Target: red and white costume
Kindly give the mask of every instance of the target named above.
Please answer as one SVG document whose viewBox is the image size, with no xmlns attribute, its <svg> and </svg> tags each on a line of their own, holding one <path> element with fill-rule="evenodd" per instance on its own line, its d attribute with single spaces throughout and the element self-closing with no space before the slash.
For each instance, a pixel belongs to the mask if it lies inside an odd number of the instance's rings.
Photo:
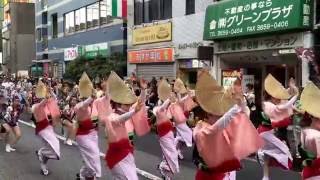
<svg viewBox="0 0 320 180">
<path fill-rule="evenodd" d="M 76 135 L 76 141 L 78 145 L 81 155 L 84 161 L 84 165 L 80 171 L 80 178 L 92 178 L 101 177 L 101 169 L 100 152 L 98 144 L 98 137 L 96 127 L 93 122 L 91 118 L 93 108 L 92 107 L 93 99 L 90 97 L 84 101 L 79 103 L 75 106 L 75 110 L 77 121 L 79 125 Z"/>
<path fill-rule="evenodd" d="M 262 146 L 263 142 L 258 133 L 245 112 L 246 106 L 239 107 L 238 105 L 234 105 L 233 107 L 212 125 L 205 122 L 199 122 L 194 130 L 194 136 L 197 148 L 200 156 L 203 160 L 206 166 L 208 167 L 206 171 L 199 169 L 196 175 L 196 180 L 235 180 L 235 170 L 239 170 L 241 167 L 240 161 L 251 154 L 257 151 Z"/>
<path fill-rule="evenodd" d="M 287 127 L 291 122 L 290 117 L 294 111 L 292 106 L 298 97 L 296 95 L 287 102 L 279 105 L 276 105 L 270 102 L 264 102 L 263 107 L 264 114 L 270 119 L 272 127 L 267 128 L 261 125 L 258 129 L 260 136 L 264 139 L 265 143 L 264 147 L 258 151 L 258 157 L 261 161 L 268 160 L 270 166 L 276 166 L 281 168 L 287 170 L 291 169 L 293 159 L 288 147 L 286 144 L 274 135 L 274 128 Z"/>
<path fill-rule="evenodd" d="M 173 127 L 168 114 L 168 107 L 170 103 L 170 100 L 168 99 L 160 106 L 154 107 L 153 112 L 156 116 L 156 122 L 157 130 L 159 138 L 159 141 L 163 155 L 163 160 L 160 164 L 159 168 L 161 169 L 159 170 L 165 170 L 164 174 L 168 176 L 172 176 L 180 171 L 179 166 L 178 157 L 178 153 L 176 147 L 175 140 L 173 132 Z"/>
<path fill-rule="evenodd" d="M 38 155 L 41 162 L 41 168 L 43 171 L 47 171 L 47 169 L 46 164 L 49 159 L 54 159 L 58 160 L 60 157 L 60 148 L 59 141 L 56 136 L 55 134 L 52 126 L 48 119 L 48 112 L 43 109 L 48 109 L 48 105 L 54 106 L 53 103 L 55 102 L 54 99 L 45 99 L 38 103 L 33 105 L 32 110 L 34 117 L 36 121 L 36 126 L 35 130 L 37 135 L 41 138 L 44 143 L 44 146 L 38 150 Z M 50 112 L 50 114 L 54 114 L 57 112 Z"/>
</svg>

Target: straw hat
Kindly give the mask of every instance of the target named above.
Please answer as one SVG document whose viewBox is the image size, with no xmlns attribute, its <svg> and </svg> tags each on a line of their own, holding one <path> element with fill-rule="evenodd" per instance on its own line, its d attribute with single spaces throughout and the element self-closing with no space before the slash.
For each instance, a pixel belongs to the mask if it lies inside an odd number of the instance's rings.
<svg viewBox="0 0 320 180">
<path fill-rule="evenodd" d="M 90 79 L 86 73 L 87 72 L 84 72 L 81 77 L 79 81 L 79 88 L 80 98 L 86 98 L 91 96 L 93 92 L 93 85 Z"/>
<path fill-rule="evenodd" d="M 282 100 L 287 100 L 291 97 L 287 90 L 284 88 L 282 84 L 278 81 L 270 74 L 266 77 L 266 78 L 264 83 L 265 89 L 268 94 L 274 98 Z"/>
<path fill-rule="evenodd" d="M 214 115 L 221 116 L 227 112 L 235 103 L 233 99 L 232 98 L 232 93 L 230 89 L 225 90 L 223 87 L 219 86 L 217 81 L 210 75 L 208 71 L 204 71 L 198 76 L 198 81 L 196 85 L 196 90 L 195 92 L 197 100 L 203 110 L 209 113 Z"/>
<path fill-rule="evenodd" d="M 117 103 L 122 104 L 134 104 L 137 100 L 137 98 L 133 92 L 124 82 L 116 73 L 112 71 L 107 81 L 107 86 L 108 90 L 111 100 Z"/>
<path fill-rule="evenodd" d="M 177 78 L 175 81 L 174 85 L 174 89 L 176 93 L 185 94 L 187 93 L 187 90 L 183 82 L 180 78 Z"/>
<path fill-rule="evenodd" d="M 45 98 L 47 94 L 47 88 L 45 84 L 40 80 L 39 80 L 35 90 L 35 94 L 37 98 Z"/>
<path fill-rule="evenodd" d="M 307 85 L 304 89 L 301 95 L 300 101 L 302 105 L 301 108 L 311 115 L 317 118 L 320 118 L 320 113 L 319 109 L 320 105 L 320 91 L 318 87 L 314 84 L 311 82 L 307 84 Z"/>
<path fill-rule="evenodd" d="M 158 85 L 158 90 L 157 88 L 159 98 L 160 100 L 165 101 L 169 98 L 172 91 L 171 86 L 167 81 L 163 79 L 163 81 L 162 79 Z"/>
</svg>

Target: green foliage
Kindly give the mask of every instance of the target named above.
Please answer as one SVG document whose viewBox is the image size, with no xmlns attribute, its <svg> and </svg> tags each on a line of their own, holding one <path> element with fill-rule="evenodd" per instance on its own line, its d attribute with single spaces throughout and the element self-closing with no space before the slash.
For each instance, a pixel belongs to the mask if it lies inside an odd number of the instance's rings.
<svg viewBox="0 0 320 180">
<path fill-rule="evenodd" d="M 78 81 L 84 71 L 87 73 L 92 80 L 96 77 L 105 78 L 111 71 L 115 71 L 116 72 L 121 76 L 125 75 L 126 73 L 126 56 L 123 54 L 119 53 L 115 53 L 110 56 L 106 58 L 99 56 L 97 56 L 94 60 L 90 59 L 90 60 L 83 57 L 79 57 L 71 62 L 67 65 L 65 74 L 64 75 L 64 79 L 69 80 L 76 82 Z"/>
</svg>

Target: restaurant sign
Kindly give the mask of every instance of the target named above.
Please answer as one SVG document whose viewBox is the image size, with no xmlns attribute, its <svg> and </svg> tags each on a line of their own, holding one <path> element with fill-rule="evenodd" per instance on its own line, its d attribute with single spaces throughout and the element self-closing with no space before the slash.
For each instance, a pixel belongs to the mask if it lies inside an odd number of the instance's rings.
<svg viewBox="0 0 320 180">
<path fill-rule="evenodd" d="M 128 51 L 128 59 L 129 63 L 153 63 L 170 62 L 174 62 L 174 53 L 173 48 L 163 48 L 159 49 L 141 50 Z"/>
<path fill-rule="evenodd" d="M 217 42 L 216 54 L 228 53 L 235 52 L 254 51 L 270 49 L 285 49 L 298 47 L 303 46 L 303 33 L 294 33 L 290 34 L 286 34 L 275 36 L 270 36 L 258 38 L 243 39 L 239 40 L 234 40 L 222 41 L 218 43 Z"/>
<path fill-rule="evenodd" d="M 133 30 L 133 45 L 146 44 L 150 43 L 154 43 L 170 41 L 172 40 L 172 26 L 171 22 L 167 23 L 161 24 L 151 26 L 138 28 Z"/>
<path fill-rule="evenodd" d="M 224 39 L 227 38 L 259 34 L 270 32 L 299 29 L 311 29 L 312 21 L 313 0 L 230 0 L 228 1 L 223 1 L 212 5 L 207 8 L 206 13 L 204 35 L 204 40 Z"/>
</svg>

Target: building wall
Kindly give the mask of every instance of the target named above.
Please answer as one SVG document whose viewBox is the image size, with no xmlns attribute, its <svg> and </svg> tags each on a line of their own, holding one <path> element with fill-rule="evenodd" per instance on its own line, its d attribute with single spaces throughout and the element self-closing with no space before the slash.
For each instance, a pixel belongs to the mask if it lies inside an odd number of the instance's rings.
<svg viewBox="0 0 320 180">
<path fill-rule="evenodd" d="M 35 12 L 33 3 L 10 3 L 9 8 L 10 8 L 11 22 L 10 28 L 8 28 L 7 32 L 4 32 L 5 38 L 9 39 L 10 43 L 10 53 L 8 56 L 4 55 L 4 59 L 8 69 L 13 73 L 18 73 L 16 72 L 22 70 L 27 71 L 31 62 L 35 57 L 35 48 L 34 41 L 35 35 L 34 23 L 35 25 L 34 14 Z"/>
</svg>

